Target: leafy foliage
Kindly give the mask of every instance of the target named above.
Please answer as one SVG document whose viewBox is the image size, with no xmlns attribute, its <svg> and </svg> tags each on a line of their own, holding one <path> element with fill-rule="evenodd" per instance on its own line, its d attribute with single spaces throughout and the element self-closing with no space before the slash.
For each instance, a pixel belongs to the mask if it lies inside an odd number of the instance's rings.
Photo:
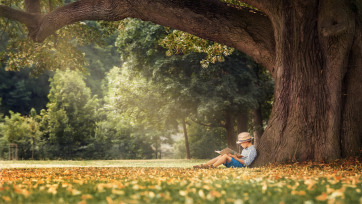
<svg viewBox="0 0 362 204">
<path fill-rule="evenodd" d="M 229 56 L 235 49 L 222 44 L 209 41 L 193 35 L 182 31 L 172 29 L 168 29 L 168 35 L 163 38 L 159 40 L 159 44 L 164 47 L 168 49 L 166 53 L 168 57 L 174 54 L 186 54 L 191 52 L 200 53 L 205 53 L 206 57 L 200 61 L 200 62 L 204 68 L 208 67 L 210 63 L 221 62 L 225 62 L 225 56 Z M 237 8 L 245 7 L 250 8 L 254 10 L 259 10 L 244 3 L 238 0 L 220 0 L 230 6 Z"/>
<path fill-rule="evenodd" d="M 0 35 L 2 38 L 5 32 L 8 36 L 10 41 L 5 45 L 1 45 L 7 48 L 0 53 L 0 61 L 6 62 L 6 70 L 10 70 L 15 71 L 25 67 L 30 67 L 32 75 L 37 76 L 44 72 L 44 70 L 54 70 L 58 69 L 63 70 L 68 69 L 85 71 L 84 66 L 86 62 L 82 52 L 77 49 L 77 44 L 81 46 L 85 44 L 95 43 L 101 46 L 105 44 L 100 32 L 96 28 L 87 26 L 84 22 L 77 22 L 73 24 L 65 26 L 57 31 L 53 36 L 48 38 L 43 43 L 36 43 L 29 39 L 26 33 L 28 33 L 26 26 L 22 25 L 15 21 L 11 21 L 2 17 L 0 19 L 0 25 L 3 29 Z M 53 9 L 63 6 L 63 0 L 55 0 L 53 1 L 41 1 L 41 10 L 43 14 L 49 12 Z M 24 9 L 24 2 L 16 0 L 17 1 L 6 1 L 2 4 L 18 9 Z"/>
<path fill-rule="evenodd" d="M 190 114 L 199 115 L 203 117 L 208 114 L 211 118 L 217 115 L 219 111 L 232 110 L 236 112 L 242 108 L 249 109 L 254 107 L 258 98 L 266 94 L 254 86 L 257 81 L 256 76 L 251 68 L 257 64 L 240 52 L 236 52 L 232 55 L 228 56 L 224 63 L 217 63 L 204 70 L 200 65 L 198 61 L 206 55 L 191 52 L 177 56 L 165 57 L 166 50 L 158 45 L 158 40 L 163 38 L 167 33 L 167 29 L 161 26 L 135 19 L 128 19 L 125 25 L 125 29 L 120 35 L 116 44 L 120 48 L 122 60 L 125 61 L 123 69 L 128 69 L 129 79 L 138 75 L 145 78 L 136 80 L 145 80 L 145 84 L 143 88 L 138 87 L 137 90 L 148 90 L 144 92 L 150 93 L 154 89 L 158 89 L 158 95 L 146 100 L 139 98 L 137 100 L 143 103 L 150 103 L 159 104 L 159 107 L 150 105 L 150 109 L 169 113 L 160 119 L 188 117 Z M 138 104 L 130 97 L 123 97 L 127 100 L 133 100 L 132 104 Z M 128 93 L 135 93 L 134 89 Z M 165 99 L 159 99 L 160 95 Z M 124 87 L 130 87 L 130 84 Z"/>
<path fill-rule="evenodd" d="M 157 106 L 158 108 L 161 101 L 158 89 L 141 79 L 135 80 L 129 79 L 125 68 L 122 74 L 120 68 L 115 67 L 108 73 L 107 80 L 107 94 L 105 98 L 104 112 L 107 114 L 107 120 L 102 123 L 102 129 L 104 129 L 100 135 L 107 131 L 108 137 L 114 138 L 117 143 L 121 142 L 124 150 L 135 155 L 131 158 L 150 158 L 152 151 L 149 144 L 153 144 L 156 156 L 160 150 L 160 143 L 172 143 L 172 139 L 170 137 L 170 132 L 165 130 L 162 126 L 162 117 L 158 114 L 147 114 L 151 112 L 158 111 Z M 124 132 L 130 132 L 130 134 L 125 137 L 119 134 Z"/>
<path fill-rule="evenodd" d="M 12 143 L 18 144 L 18 157 L 20 158 L 27 159 L 34 158 L 34 151 L 37 146 L 36 145 L 42 144 L 42 133 L 39 128 L 39 123 L 40 117 L 36 113 L 35 109 L 32 109 L 32 115 L 28 117 L 23 117 L 18 113 L 14 113 L 10 110 L 10 116 L 5 116 L 4 124 L 0 126 L 0 131 L 3 136 L 0 140 L 0 155 L 4 155 L 5 158 L 7 158 L 9 153 L 7 144 Z"/>
<path fill-rule="evenodd" d="M 47 105 L 48 109 L 44 116 L 46 121 L 46 125 L 45 129 L 47 129 L 49 133 L 49 140 L 54 146 L 49 151 L 63 152 L 65 155 L 69 156 L 81 148 L 87 148 L 87 146 L 94 137 L 97 118 L 98 101 L 97 96 L 91 97 L 90 89 L 86 86 L 83 80 L 83 76 L 78 72 L 68 70 L 64 72 L 58 70 L 51 82 L 51 87 L 49 95 L 49 102 Z"/>
</svg>

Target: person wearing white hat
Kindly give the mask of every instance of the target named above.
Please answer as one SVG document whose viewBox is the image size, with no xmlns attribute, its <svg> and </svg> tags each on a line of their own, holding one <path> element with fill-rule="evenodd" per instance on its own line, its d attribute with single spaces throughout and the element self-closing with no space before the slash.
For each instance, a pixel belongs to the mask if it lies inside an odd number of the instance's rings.
<svg viewBox="0 0 362 204">
<path fill-rule="evenodd" d="M 252 163 L 257 155 L 257 154 L 256 150 L 254 146 L 251 142 L 253 138 L 248 132 L 243 132 L 238 135 L 238 139 L 237 144 L 239 144 L 244 148 L 241 154 L 243 157 L 239 158 L 234 154 L 227 154 L 221 155 L 211 160 L 204 164 L 194 166 L 194 168 L 214 168 L 222 164 L 228 168 L 233 167 L 240 168 L 248 166 Z"/>
</svg>

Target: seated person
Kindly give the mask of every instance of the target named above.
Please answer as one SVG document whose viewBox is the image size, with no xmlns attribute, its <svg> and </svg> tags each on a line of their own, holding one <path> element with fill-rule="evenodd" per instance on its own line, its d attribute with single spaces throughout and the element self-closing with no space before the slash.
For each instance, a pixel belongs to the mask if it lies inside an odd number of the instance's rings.
<svg viewBox="0 0 362 204">
<path fill-rule="evenodd" d="M 194 168 L 214 168 L 222 164 L 228 168 L 233 167 L 240 168 L 248 166 L 251 164 L 257 155 L 256 149 L 255 148 L 253 144 L 252 146 L 251 140 L 253 139 L 248 132 L 243 132 L 238 135 L 238 139 L 237 144 L 239 144 L 244 148 L 242 151 L 241 155 L 243 155 L 243 157 L 238 159 L 237 155 L 233 154 L 227 154 L 221 155 L 211 160 L 204 164 L 194 166 Z"/>
</svg>

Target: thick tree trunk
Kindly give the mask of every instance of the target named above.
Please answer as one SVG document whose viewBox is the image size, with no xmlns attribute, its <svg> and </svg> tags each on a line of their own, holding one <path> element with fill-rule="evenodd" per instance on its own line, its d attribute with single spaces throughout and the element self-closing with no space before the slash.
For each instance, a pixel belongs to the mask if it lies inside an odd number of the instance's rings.
<svg viewBox="0 0 362 204">
<path fill-rule="evenodd" d="M 348 57 L 353 40 L 353 34 L 355 29 L 354 16 L 346 2 L 319 1 L 319 5 L 316 1 L 291 1 L 284 0 L 280 8 L 283 8 L 278 20 L 279 24 L 275 24 L 277 48 L 277 66 L 275 82 L 275 99 L 271 116 L 266 130 L 258 145 L 258 156 L 253 165 L 257 166 L 270 162 L 297 161 L 311 160 L 316 161 L 332 161 L 341 157 L 341 153 L 345 151 L 341 142 L 342 115 L 353 118 L 353 113 L 350 117 L 351 110 L 344 109 L 345 114 L 343 114 L 343 93 L 345 75 L 348 65 Z M 352 102 L 351 107 L 358 105 Z M 352 139 L 347 143 L 351 146 Z M 352 70 L 356 72 L 362 72 L 359 70 Z M 346 132 L 350 128 L 346 127 Z"/>
<path fill-rule="evenodd" d="M 186 157 L 187 159 L 191 159 L 190 154 L 188 139 L 186 125 L 185 118 L 183 118 L 183 128 L 185 140 L 186 153 Z"/>
<path fill-rule="evenodd" d="M 352 50 L 349 57 L 349 64 L 346 76 L 344 80 L 343 99 L 344 109 L 342 117 L 343 122 L 341 132 L 341 143 L 342 157 L 353 156 L 361 150 L 362 144 L 362 87 L 362 59 L 361 55 L 362 51 L 362 21 L 361 23 L 362 16 L 358 14 L 356 24 L 356 30 L 355 37 L 353 43 Z"/>
<path fill-rule="evenodd" d="M 261 108 L 260 103 L 257 108 L 252 111 L 253 118 L 253 122 L 254 138 L 254 146 L 257 147 L 258 143 L 260 140 L 262 136 L 264 131 L 263 127 L 262 116 Z"/>
<path fill-rule="evenodd" d="M 234 125 L 234 118 L 231 112 L 229 111 L 228 110 L 225 114 L 226 124 L 225 122 L 225 127 L 227 134 L 227 143 L 229 148 L 236 150 L 238 149 L 236 145 L 236 141 Z"/>
</svg>

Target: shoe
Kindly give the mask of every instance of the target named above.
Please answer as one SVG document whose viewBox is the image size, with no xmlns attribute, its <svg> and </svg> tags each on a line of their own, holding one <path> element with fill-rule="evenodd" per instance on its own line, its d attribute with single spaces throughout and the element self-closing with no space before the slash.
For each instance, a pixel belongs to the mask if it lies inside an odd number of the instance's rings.
<svg viewBox="0 0 362 204">
<path fill-rule="evenodd" d="M 212 165 L 208 165 L 204 167 L 206 167 L 206 169 L 212 169 L 216 168 L 216 167 Z"/>
<path fill-rule="evenodd" d="M 207 164 L 201 166 L 202 169 L 212 169 L 217 168 L 212 165 L 205 165 Z"/>
<path fill-rule="evenodd" d="M 204 167 L 209 165 L 201 164 L 200 165 L 196 165 L 192 167 L 195 169 L 200 169 L 204 168 L 206 168 Z"/>
</svg>

